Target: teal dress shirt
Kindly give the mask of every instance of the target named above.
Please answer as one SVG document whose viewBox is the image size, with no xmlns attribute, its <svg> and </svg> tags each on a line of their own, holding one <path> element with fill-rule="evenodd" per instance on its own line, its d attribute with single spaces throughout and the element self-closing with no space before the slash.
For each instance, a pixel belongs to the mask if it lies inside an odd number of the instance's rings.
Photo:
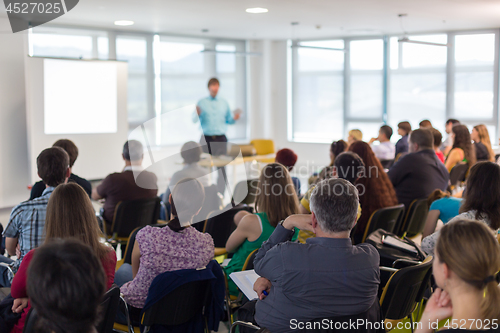
<svg viewBox="0 0 500 333">
<path fill-rule="evenodd" d="M 225 135 L 227 128 L 227 124 L 234 124 L 235 122 L 228 103 L 223 98 L 209 96 L 198 101 L 197 105 L 201 108 L 202 111 L 199 117 L 200 122 L 203 132 L 206 136 Z M 193 119 L 195 122 L 198 117 L 195 112 Z"/>
</svg>

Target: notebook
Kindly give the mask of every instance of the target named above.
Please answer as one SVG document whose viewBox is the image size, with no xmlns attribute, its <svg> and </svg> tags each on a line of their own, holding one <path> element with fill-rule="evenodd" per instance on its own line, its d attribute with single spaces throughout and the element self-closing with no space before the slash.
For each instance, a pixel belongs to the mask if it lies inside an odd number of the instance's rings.
<svg viewBox="0 0 500 333">
<path fill-rule="evenodd" d="M 417 248 L 416 250 L 414 246 L 413 246 L 404 242 L 404 241 L 393 236 L 387 236 L 382 238 L 382 242 L 384 245 L 388 245 L 397 248 L 411 253 L 418 254 Z"/>
<path fill-rule="evenodd" d="M 254 270 L 246 270 L 248 271 L 234 272 L 229 275 L 232 280 L 237 286 L 245 295 L 249 300 L 257 299 L 258 297 L 257 293 L 253 290 L 253 286 L 255 282 L 260 276 L 256 274 Z"/>
</svg>

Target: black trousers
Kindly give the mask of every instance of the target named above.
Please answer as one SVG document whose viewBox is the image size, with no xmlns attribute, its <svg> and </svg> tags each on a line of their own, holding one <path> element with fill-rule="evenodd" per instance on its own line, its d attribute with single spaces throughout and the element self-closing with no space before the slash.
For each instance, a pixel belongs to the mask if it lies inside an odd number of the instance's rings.
<svg viewBox="0 0 500 333">
<path fill-rule="evenodd" d="M 227 154 L 227 137 L 224 135 L 219 135 L 217 136 L 202 136 L 200 140 L 200 144 L 204 152 L 210 154 L 214 156 L 225 155 Z M 225 167 L 218 168 L 217 188 L 218 192 L 224 195 L 226 186 L 226 182 L 227 176 Z"/>
</svg>

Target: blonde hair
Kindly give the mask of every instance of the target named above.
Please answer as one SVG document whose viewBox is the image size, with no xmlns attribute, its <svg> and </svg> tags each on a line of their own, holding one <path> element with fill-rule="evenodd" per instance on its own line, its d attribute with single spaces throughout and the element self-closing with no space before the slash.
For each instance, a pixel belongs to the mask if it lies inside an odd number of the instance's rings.
<svg viewBox="0 0 500 333">
<path fill-rule="evenodd" d="M 255 207 L 257 212 L 265 212 L 271 225 L 275 228 L 280 221 L 286 219 L 288 216 L 299 213 L 299 203 L 291 177 L 286 167 L 279 163 L 270 163 L 264 167 L 260 176 L 258 185 L 257 196 Z"/>
<path fill-rule="evenodd" d="M 487 127 L 483 124 L 480 124 L 473 127 L 475 128 L 478 133 L 479 137 L 479 141 L 487 148 L 489 156 L 489 161 L 494 162 L 495 162 L 495 155 L 492 149 L 491 142 L 489 134 Z"/>
<path fill-rule="evenodd" d="M 500 289 L 496 280 L 497 273 L 500 269 L 500 246 L 498 241 L 493 235 L 490 229 L 484 224 L 480 222 L 471 220 L 463 219 L 455 222 L 446 224 L 441 230 L 436 246 L 436 251 L 439 261 L 446 264 L 450 270 L 454 272 L 461 280 L 476 288 L 478 292 L 484 293 L 480 307 L 483 318 L 475 318 L 478 319 L 495 319 L 500 318 Z"/>
<path fill-rule="evenodd" d="M 361 141 L 363 136 L 362 132 L 358 129 L 354 129 L 352 130 L 351 130 L 347 133 L 350 135 L 357 141 Z"/>
</svg>

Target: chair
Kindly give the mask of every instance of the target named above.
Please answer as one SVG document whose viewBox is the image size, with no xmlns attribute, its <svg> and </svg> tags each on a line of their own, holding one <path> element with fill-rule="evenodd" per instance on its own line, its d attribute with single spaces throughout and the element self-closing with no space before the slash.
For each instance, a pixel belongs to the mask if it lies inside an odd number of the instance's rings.
<svg viewBox="0 0 500 333">
<path fill-rule="evenodd" d="M 380 267 L 381 271 L 389 271 L 393 273 L 384 288 L 380 300 L 381 309 L 383 314 L 386 319 L 395 320 L 402 320 L 410 316 L 410 320 L 413 320 L 410 315 L 415 309 L 417 305 L 422 299 L 430 278 L 432 270 L 432 256 L 428 256 L 423 262 L 416 265 L 398 269 L 384 267 Z"/>
<path fill-rule="evenodd" d="M 231 234 L 236 228 L 236 226 L 234 223 L 234 217 L 240 210 L 245 210 L 253 214 L 253 208 L 249 206 L 243 205 L 239 205 L 235 207 L 226 211 L 222 210 L 216 210 L 209 213 L 206 220 L 204 224 L 203 231 L 211 235 L 214 241 L 214 247 L 226 248 L 225 247 L 227 240 Z"/>
<path fill-rule="evenodd" d="M 205 192 L 205 199 L 200 211 L 193 219 L 194 225 L 193 225 L 198 231 L 202 232 L 204 227 L 204 223 L 200 222 L 201 221 L 205 221 L 210 212 L 217 210 L 221 210 L 223 207 L 223 200 L 222 195 L 217 191 L 217 186 L 215 184 L 204 188 Z M 201 223 L 195 223 L 199 222 Z"/>
<path fill-rule="evenodd" d="M 111 228 L 111 230 L 107 231 L 106 223 L 104 223 L 104 232 L 106 239 L 112 243 L 126 244 L 131 233 L 136 228 L 157 223 L 160 212 L 160 198 L 156 197 L 150 198 L 136 200 L 124 201 L 119 202 L 116 206 Z"/>
<path fill-rule="evenodd" d="M 254 269 L 254 260 L 258 250 L 260 249 L 255 249 L 248 255 L 242 268 L 242 271 L 250 270 Z"/>
<path fill-rule="evenodd" d="M 457 187 L 460 183 L 465 181 L 467 173 L 469 169 L 469 165 L 467 163 L 461 162 L 459 163 L 458 163 L 451 169 L 450 173 L 449 188 L 450 192 Z"/>
<path fill-rule="evenodd" d="M 250 144 L 254 146 L 256 151 L 257 156 L 258 155 L 267 155 L 274 154 L 275 152 L 275 147 L 274 142 L 273 140 L 263 139 L 255 139 L 250 142 Z M 271 163 L 275 162 L 275 157 L 273 156 L 266 159 L 262 159 L 258 162 L 265 163 Z"/>
<path fill-rule="evenodd" d="M 394 159 L 389 159 L 391 160 L 380 160 L 381 163 L 383 168 L 385 169 L 389 169 L 394 163 Z"/>
<path fill-rule="evenodd" d="M 253 179 L 251 180 L 246 180 L 238 182 L 236 185 L 233 192 L 233 199 L 235 202 L 237 201 L 242 204 L 250 205 L 255 203 L 258 186 L 258 179 Z M 241 201 L 237 200 L 243 198 Z"/>
<path fill-rule="evenodd" d="M 368 222 L 361 242 L 365 242 L 366 238 L 374 231 L 378 229 L 382 229 L 388 232 L 392 233 L 400 220 L 404 214 L 404 204 L 379 209 L 372 213 Z"/>
<path fill-rule="evenodd" d="M 398 236 L 407 237 L 413 237 L 417 235 L 423 231 L 428 213 L 429 208 L 428 204 L 427 199 L 418 199 L 411 202 L 406 215 L 404 221 L 399 229 Z"/>
<path fill-rule="evenodd" d="M 255 331 L 255 333 L 271 333 L 268 329 L 264 328 L 261 328 L 251 323 L 242 321 L 236 321 L 231 325 L 230 332 L 231 333 L 232 333 L 236 332 L 236 328 L 239 326 L 245 327 L 247 328 L 254 329 Z"/>
</svg>

